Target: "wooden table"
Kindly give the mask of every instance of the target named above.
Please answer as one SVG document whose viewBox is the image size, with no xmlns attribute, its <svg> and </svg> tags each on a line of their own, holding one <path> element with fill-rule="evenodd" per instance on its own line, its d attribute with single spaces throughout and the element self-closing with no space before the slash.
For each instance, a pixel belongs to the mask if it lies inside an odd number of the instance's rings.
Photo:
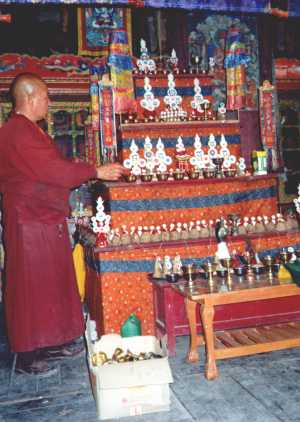
<svg viewBox="0 0 300 422">
<path fill-rule="evenodd" d="M 221 331 L 214 331 L 214 321 L 215 307 L 220 305 L 249 302 L 294 296 L 300 296 L 300 289 L 295 283 L 281 283 L 275 278 L 270 278 L 266 275 L 262 276 L 256 276 L 252 276 L 240 278 L 232 277 L 232 282 L 220 281 L 215 277 L 213 285 L 209 287 L 206 280 L 200 279 L 194 281 L 193 287 L 189 287 L 184 280 L 172 285 L 174 289 L 184 296 L 186 309 L 190 330 L 190 346 L 187 358 L 187 362 L 195 362 L 199 361 L 198 347 L 205 344 L 206 354 L 205 375 L 207 379 L 212 380 L 218 377 L 218 371 L 215 360 L 254 354 L 300 346 L 300 322 L 295 321 L 276 324 Z M 200 313 L 203 329 L 203 335 L 197 335 L 196 318 L 196 305 L 200 303 Z"/>
</svg>

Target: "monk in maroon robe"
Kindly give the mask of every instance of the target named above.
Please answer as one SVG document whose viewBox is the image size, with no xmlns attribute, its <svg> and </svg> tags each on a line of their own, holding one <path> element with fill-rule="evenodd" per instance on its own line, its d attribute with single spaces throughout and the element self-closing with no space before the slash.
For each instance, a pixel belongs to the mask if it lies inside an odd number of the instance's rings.
<svg viewBox="0 0 300 422">
<path fill-rule="evenodd" d="M 75 163 L 63 157 L 51 139 L 36 123 L 47 115 L 49 100 L 46 85 L 37 75 L 27 73 L 18 76 L 13 83 L 11 92 L 15 103 L 14 114 L 0 130 L 0 188 L 3 195 L 4 235 L 6 258 L 6 284 L 4 293 L 7 330 L 11 350 L 21 357 L 30 356 L 30 363 L 27 358 L 25 367 L 31 372 L 36 373 L 47 371 L 49 366 L 37 359 L 35 351 L 53 346 L 63 345 L 82 335 L 84 327 L 80 300 L 75 278 L 71 249 L 66 222 L 69 211 L 69 190 L 92 178 L 108 180 L 116 180 L 123 174 L 124 168 L 116 163 L 95 167 L 86 163 Z"/>
</svg>

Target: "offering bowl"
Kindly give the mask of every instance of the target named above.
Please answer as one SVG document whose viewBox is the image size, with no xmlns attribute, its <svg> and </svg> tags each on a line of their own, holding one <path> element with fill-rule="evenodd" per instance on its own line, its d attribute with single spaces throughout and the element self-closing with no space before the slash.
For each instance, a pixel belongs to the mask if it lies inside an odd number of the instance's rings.
<svg viewBox="0 0 300 422">
<path fill-rule="evenodd" d="M 188 174 L 188 175 L 190 179 L 198 179 L 200 175 L 200 172 L 199 171 L 191 170 L 193 171 L 189 171 Z"/>
<path fill-rule="evenodd" d="M 245 275 L 246 273 L 246 268 L 245 266 L 243 267 L 235 267 L 233 268 L 235 275 L 239 276 L 240 277 Z"/>
<path fill-rule="evenodd" d="M 265 269 L 266 268 L 262 265 L 261 265 L 256 264 L 251 266 L 252 270 L 255 275 L 259 275 L 263 273 L 264 273 Z"/>
<path fill-rule="evenodd" d="M 204 179 L 205 178 L 214 178 L 216 176 L 216 172 L 215 169 L 211 169 L 207 168 L 203 170 Z"/>
<path fill-rule="evenodd" d="M 218 269 L 216 272 L 218 277 L 225 278 L 227 274 L 227 269 L 223 268 L 225 269 Z"/>
<path fill-rule="evenodd" d="M 234 177 L 236 174 L 236 170 L 234 169 L 224 169 L 223 172 L 224 176 L 227 177 Z"/>
<path fill-rule="evenodd" d="M 164 181 L 168 180 L 169 174 L 166 172 L 162 173 L 157 173 L 156 176 L 158 181 Z"/>
<path fill-rule="evenodd" d="M 224 160 L 224 158 L 222 157 L 216 157 L 212 159 L 213 163 L 216 167 L 216 176 L 218 177 L 222 177 L 222 167 Z"/>
<path fill-rule="evenodd" d="M 172 273 L 167 275 L 166 276 L 166 281 L 170 283 L 176 283 L 179 279 L 179 274 Z"/>
<path fill-rule="evenodd" d="M 152 181 L 153 175 L 151 174 L 142 174 L 141 176 L 141 180 L 144 182 L 148 182 Z"/>
<path fill-rule="evenodd" d="M 137 176 L 133 174 L 128 174 L 130 175 L 126 176 L 126 180 L 129 182 L 135 182 L 137 180 Z"/>
<path fill-rule="evenodd" d="M 183 180 L 184 178 L 184 173 L 182 172 L 176 172 L 175 170 L 174 175 L 174 179 L 177 180 Z"/>
</svg>

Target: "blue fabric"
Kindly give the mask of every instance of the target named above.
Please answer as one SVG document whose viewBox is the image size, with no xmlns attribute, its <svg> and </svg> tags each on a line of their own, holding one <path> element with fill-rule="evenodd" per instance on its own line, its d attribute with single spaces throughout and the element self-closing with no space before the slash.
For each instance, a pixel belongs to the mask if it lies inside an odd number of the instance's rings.
<svg viewBox="0 0 300 422">
<path fill-rule="evenodd" d="M 152 273 L 156 259 L 150 260 L 99 260 L 93 259 L 89 257 L 86 262 L 88 266 L 98 273 L 112 273 L 110 272 L 122 273 L 143 272 Z M 184 265 L 193 264 L 200 265 L 213 257 L 204 257 L 206 258 L 188 259 L 182 259 L 182 264 Z"/>
<path fill-rule="evenodd" d="M 288 11 L 289 12 L 289 16 L 300 16 L 300 0 L 289 0 Z"/>
<path fill-rule="evenodd" d="M 178 8 L 191 10 L 196 9 L 200 10 L 203 9 L 216 11 L 220 12 L 224 11 L 237 12 L 252 12 L 254 13 L 269 12 L 269 0 L 144 0 L 144 7 L 165 8 Z M 100 5 L 107 6 L 128 5 L 135 6 L 135 0 L 72 0 L 67 3 L 92 5 L 94 4 L 99 7 Z M 6 4 L 8 3 L 13 4 L 17 3 L 22 4 L 31 3 L 38 4 L 65 4 L 66 0 L 0 0 L 0 4 Z M 299 5 L 296 3 L 300 0 L 290 0 L 291 5 L 290 9 L 294 14 L 298 15 L 300 14 Z M 141 6 L 140 1 L 136 1 L 136 5 Z"/>
<path fill-rule="evenodd" d="M 150 260 L 101 260 L 101 251 L 98 255 L 100 255 L 100 259 L 94 259 L 90 256 L 88 257 L 86 262 L 88 266 L 98 273 L 109 273 L 114 272 L 118 273 L 145 272 L 152 273 L 156 259 Z M 183 265 L 192 264 L 201 265 L 214 257 L 206 257 L 204 258 L 190 258 L 182 259 Z M 262 258 L 268 255 L 277 256 L 282 249 L 283 248 L 272 248 L 259 253 L 260 257 Z M 299 249 L 300 244 L 293 244 L 294 249 Z"/>
<path fill-rule="evenodd" d="M 132 64 L 132 60 L 130 56 L 125 56 L 113 54 L 111 54 L 108 59 L 108 64 L 115 67 L 116 69 L 116 71 L 121 72 L 125 70 L 132 70 L 133 66 Z"/>
<path fill-rule="evenodd" d="M 246 65 L 251 61 L 251 58 L 244 53 L 240 54 L 238 56 L 233 54 L 228 54 L 224 60 L 224 67 L 227 68 L 233 68 L 243 64 Z"/>
<path fill-rule="evenodd" d="M 122 44 L 127 45 L 128 43 L 128 35 L 126 31 L 124 30 L 119 30 L 121 31 L 115 30 L 114 30 L 113 34 L 113 38 L 112 42 L 115 44 Z"/>
<path fill-rule="evenodd" d="M 202 0 L 144 0 L 145 5 L 146 7 L 165 8 L 171 8 L 196 9 L 203 9 L 212 10 L 220 12 L 222 11 L 241 12 L 269 12 L 269 0 Z"/>
<path fill-rule="evenodd" d="M 275 186 L 273 186 L 268 188 L 258 189 L 226 194 L 202 196 L 202 197 L 169 198 L 161 199 L 137 200 L 111 200 L 110 205 L 111 212 L 130 211 L 141 211 L 145 210 L 150 211 L 159 210 L 203 208 L 226 205 L 227 204 L 236 204 L 244 201 L 264 199 L 270 198 L 277 195 Z"/>
<path fill-rule="evenodd" d="M 239 28 L 230 28 L 227 34 L 226 43 L 224 66 L 225 68 L 229 68 L 236 67 L 242 65 L 247 65 L 252 59 L 246 54 L 243 34 Z"/>
</svg>

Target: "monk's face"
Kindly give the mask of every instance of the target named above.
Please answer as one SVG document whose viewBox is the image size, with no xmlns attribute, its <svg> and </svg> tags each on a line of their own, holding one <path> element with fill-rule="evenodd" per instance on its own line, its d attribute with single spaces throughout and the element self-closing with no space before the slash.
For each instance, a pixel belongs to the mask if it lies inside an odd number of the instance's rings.
<svg viewBox="0 0 300 422">
<path fill-rule="evenodd" d="M 33 96 L 32 97 L 32 102 L 31 104 L 32 108 L 32 112 L 36 121 L 42 120 L 42 119 L 46 118 L 48 110 L 49 100 L 47 86 L 43 83 L 41 82 L 36 85 Z"/>
</svg>

